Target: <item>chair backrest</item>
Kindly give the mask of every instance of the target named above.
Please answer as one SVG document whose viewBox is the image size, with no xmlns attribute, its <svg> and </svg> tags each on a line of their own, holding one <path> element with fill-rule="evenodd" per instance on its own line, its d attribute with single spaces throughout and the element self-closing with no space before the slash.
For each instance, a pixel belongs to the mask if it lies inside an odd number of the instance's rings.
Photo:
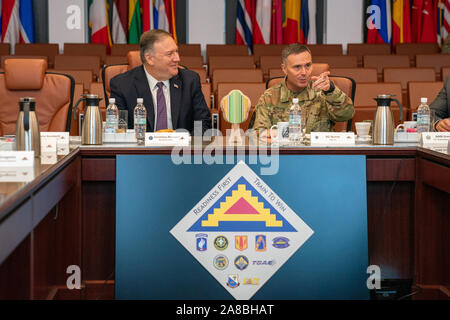
<svg viewBox="0 0 450 320">
<path fill-rule="evenodd" d="M 207 83 L 207 73 L 205 68 L 189 68 L 189 70 L 191 70 L 199 74 L 200 78 L 200 82 L 203 83 Z"/>
<path fill-rule="evenodd" d="M 279 57 L 278 65 L 279 64 L 281 64 L 281 56 L 283 48 L 287 46 L 286 45 L 278 44 L 254 44 L 253 47 L 253 54 L 255 63 L 260 66 L 260 60 L 261 56 L 275 56 Z"/>
<path fill-rule="evenodd" d="M 209 62 L 209 58 L 212 56 L 248 56 L 249 54 L 248 48 L 247 45 L 242 45 L 222 44 L 207 44 L 206 47 L 206 54 L 208 64 Z"/>
<path fill-rule="evenodd" d="M 242 123 L 247 120 L 248 112 L 250 111 L 251 103 L 250 98 L 237 89 L 233 89 L 221 99 L 220 108 L 222 112 L 223 116 L 226 121 L 234 124 L 238 124 Z"/>
<path fill-rule="evenodd" d="M 70 118 L 73 104 L 75 83 L 72 77 L 68 75 L 47 72 L 47 62 L 42 59 L 10 59 L 5 62 L 5 72 L 0 74 L 0 110 L 0 135 L 11 134 L 15 134 L 16 119 L 19 111 L 18 103 L 19 97 L 30 96 L 36 98 L 36 112 L 39 122 L 41 131 L 70 131 L 71 122 Z"/>
<path fill-rule="evenodd" d="M 333 56 L 338 55 L 342 55 L 343 53 L 342 44 L 311 44 L 306 46 L 311 50 L 313 61 L 315 58 L 315 56 L 320 56 L 331 55 Z"/>
<path fill-rule="evenodd" d="M 435 72 L 433 68 L 385 68 L 383 72 L 384 75 L 383 78 L 385 82 L 400 82 L 402 89 L 403 101 L 406 107 L 411 105 L 408 101 L 408 93 L 407 95 L 408 83 L 410 81 L 428 81 L 432 82 L 436 81 L 435 78 Z"/>
<path fill-rule="evenodd" d="M 201 50 L 201 45 L 199 44 L 178 44 L 178 52 L 180 56 L 181 57 L 194 56 L 198 56 L 202 57 Z"/>
<path fill-rule="evenodd" d="M 89 93 L 98 95 L 99 99 L 100 98 L 104 95 L 103 87 L 103 84 L 98 82 L 92 82 L 90 86 L 88 91 Z M 99 103 L 99 107 L 102 114 L 102 117 L 104 121 L 106 121 L 105 114 L 106 110 L 106 106 L 109 104 L 108 100 L 102 99 L 101 99 Z"/>
<path fill-rule="evenodd" d="M 312 76 L 317 76 L 326 71 L 330 71 L 329 65 L 326 63 L 313 63 L 312 66 Z M 283 81 L 284 77 L 284 73 L 282 76 L 278 76 L 269 78 L 266 82 L 266 89 L 271 87 Z"/>
<path fill-rule="evenodd" d="M 435 82 L 430 82 L 412 81 L 408 83 L 408 91 L 410 106 L 410 111 L 415 111 L 420 104 L 420 98 L 424 97 L 428 98 L 428 104 L 430 104 L 437 96 L 440 91 L 443 87 L 443 81 Z"/>
<path fill-rule="evenodd" d="M 201 56 L 181 56 L 180 59 L 180 64 L 190 69 L 193 68 L 202 68 L 204 64 L 203 63 L 203 57 Z"/>
<path fill-rule="evenodd" d="M 331 73 L 334 75 L 350 77 L 354 79 L 356 83 L 365 82 L 371 83 L 375 83 L 378 81 L 377 70 L 374 68 L 331 68 Z"/>
<path fill-rule="evenodd" d="M 391 55 L 391 50 L 390 45 L 386 43 L 380 44 L 357 43 L 348 43 L 347 46 L 347 55 L 356 56 L 358 60 L 358 66 L 362 66 L 363 55 Z"/>
<path fill-rule="evenodd" d="M 447 76 L 450 76 L 450 67 L 442 67 L 441 70 L 441 80 L 444 81 Z"/>
<path fill-rule="evenodd" d="M 100 57 L 100 60 L 103 65 L 106 55 L 106 47 L 104 44 L 88 43 L 64 43 L 64 55 L 75 56 L 79 55 L 84 56 L 96 56 Z"/>
<path fill-rule="evenodd" d="M 395 53 L 398 55 L 408 55 L 411 62 L 411 66 L 414 66 L 415 56 L 419 54 L 436 54 L 441 52 L 439 46 L 436 42 L 434 43 L 397 43 L 395 47 Z"/>
<path fill-rule="evenodd" d="M 0 43 L 0 56 L 6 55 L 10 55 L 10 44 L 8 43 Z"/>
<path fill-rule="evenodd" d="M 356 68 L 358 64 L 356 56 L 347 56 L 341 55 L 335 56 L 330 55 L 326 56 L 314 56 L 312 60 L 316 63 L 326 63 L 331 67 L 329 68 L 340 67 L 346 67 L 350 68 L 352 67 Z"/>
<path fill-rule="evenodd" d="M 120 65 L 108 65 L 103 67 L 102 72 L 102 77 L 104 96 L 105 101 L 109 101 L 110 91 L 110 80 L 115 76 L 122 73 L 126 72 L 128 70 L 128 66 L 127 64 L 124 64 Z"/>
<path fill-rule="evenodd" d="M 48 57 L 46 56 L 30 56 L 12 55 L 8 55 L 6 56 L 1 56 L 1 64 L 2 68 L 4 68 L 4 64 L 6 60 L 11 59 L 36 59 L 45 60 L 47 63 L 48 66 Z"/>
<path fill-rule="evenodd" d="M 410 67 L 410 61 L 408 55 L 365 55 L 363 58 L 363 64 L 364 68 L 376 68 L 378 75 L 378 80 L 381 81 L 382 77 L 383 69 L 386 67 L 401 67 L 406 68 Z"/>
<path fill-rule="evenodd" d="M 218 90 L 220 97 L 218 101 L 222 101 L 223 97 L 224 97 L 231 91 L 237 88 L 249 99 L 247 114 L 246 119 L 239 125 L 242 130 L 246 131 L 249 127 L 250 122 L 252 117 L 255 110 L 255 106 L 264 91 L 264 84 L 249 83 L 231 84 L 221 83 Z M 222 111 L 219 111 L 219 128 L 224 136 L 226 134 L 226 130 L 231 128 L 231 123 L 225 119 L 223 112 L 223 108 L 220 108 Z"/>
<path fill-rule="evenodd" d="M 93 74 L 91 70 L 60 70 L 50 69 L 47 71 L 51 72 L 55 72 L 67 74 L 73 77 L 76 84 L 82 84 L 83 86 L 83 90 L 84 92 L 88 92 L 92 82 L 93 82 Z"/>
<path fill-rule="evenodd" d="M 201 86 L 202 92 L 204 96 L 205 101 L 207 105 L 211 112 L 212 107 L 211 106 L 211 84 L 209 83 L 202 83 Z"/>
<path fill-rule="evenodd" d="M 350 77 L 333 75 L 329 75 L 329 78 L 335 85 L 337 87 L 349 97 L 352 101 L 353 102 L 355 98 L 356 90 L 357 85 L 354 79 Z M 352 119 L 349 120 L 345 122 L 338 122 L 335 127 L 335 131 L 350 131 L 352 126 Z"/>
<path fill-rule="evenodd" d="M 121 56 L 126 57 L 129 51 L 139 51 L 140 46 L 138 45 L 140 44 L 112 44 L 111 49 L 111 56 Z"/>
<path fill-rule="evenodd" d="M 242 82 L 249 83 L 263 83 L 263 72 L 259 69 L 216 69 L 213 73 L 212 80 L 213 88 L 212 86 L 214 92 L 217 92 L 218 83 L 237 83 L 235 82 L 242 83 Z"/>
<path fill-rule="evenodd" d="M 282 69 L 280 68 L 270 68 L 268 78 L 266 81 L 267 82 L 267 80 L 272 78 L 284 77 L 284 73 Z"/>
<path fill-rule="evenodd" d="M 142 65 L 142 61 L 140 57 L 140 51 L 129 51 L 127 55 L 128 64 L 128 68 L 129 70 L 139 66 Z"/>
<path fill-rule="evenodd" d="M 254 65 L 253 57 L 246 55 L 248 56 L 209 56 L 209 75 L 212 76 L 214 70 L 219 68 L 248 69 L 255 68 L 255 63 Z"/>
<path fill-rule="evenodd" d="M 358 83 L 358 89 L 355 94 L 354 105 L 356 107 L 375 107 L 378 105 L 374 99 L 380 94 L 391 94 L 395 95 L 395 98 L 399 100 L 403 107 L 401 86 L 400 83 Z M 392 102 L 391 106 L 397 106 L 396 102 Z"/>
<path fill-rule="evenodd" d="M 77 107 L 77 108 L 75 112 L 77 113 L 71 117 L 72 121 L 71 127 L 70 130 L 70 136 L 80 136 L 81 134 L 81 130 L 79 120 L 79 114 L 84 113 L 85 105 L 84 101 L 81 101 Z M 75 83 L 74 94 L 74 102 L 76 103 L 81 97 L 84 92 L 83 85 L 80 83 Z"/>
<path fill-rule="evenodd" d="M 262 70 L 264 75 L 267 76 L 269 75 L 269 70 L 272 69 L 277 69 L 281 70 L 281 66 L 282 62 L 281 55 L 275 56 L 277 55 L 268 56 L 270 55 L 263 55 L 259 56 L 259 62 L 258 64 L 261 69 Z"/>
<path fill-rule="evenodd" d="M 128 62 L 126 55 L 126 54 L 124 55 L 107 55 L 105 59 L 105 65 L 123 64 L 127 64 Z"/>
<path fill-rule="evenodd" d="M 444 67 L 450 67 L 450 54 L 417 54 L 416 57 L 416 66 L 419 67 L 430 67 L 435 69 L 436 77 L 437 80 L 441 80 L 441 68 Z"/>
<path fill-rule="evenodd" d="M 36 43 L 17 43 L 15 46 L 15 55 L 32 56 L 44 56 L 48 57 L 48 62 L 49 66 L 53 66 L 54 62 L 54 57 L 59 54 L 59 48 L 58 44 Z"/>
<path fill-rule="evenodd" d="M 94 73 L 95 79 L 98 79 L 100 75 L 99 73 L 100 67 L 100 56 L 84 56 L 78 55 L 74 56 L 64 55 L 56 55 L 55 60 L 54 69 L 59 70 L 68 70 L 66 69 L 75 70 L 90 70 Z"/>
</svg>

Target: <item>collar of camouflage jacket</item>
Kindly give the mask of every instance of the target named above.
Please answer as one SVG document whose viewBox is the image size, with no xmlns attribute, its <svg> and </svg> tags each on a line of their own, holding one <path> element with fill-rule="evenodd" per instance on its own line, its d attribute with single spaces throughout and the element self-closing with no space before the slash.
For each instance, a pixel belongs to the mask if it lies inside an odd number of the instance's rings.
<svg viewBox="0 0 450 320">
<path fill-rule="evenodd" d="M 280 87 L 281 85 L 280 92 L 280 102 L 288 102 L 292 100 L 292 98 L 298 98 L 300 103 L 300 101 L 308 101 L 314 100 L 315 96 L 315 92 L 313 88 L 312 87 L 312 81 L 309 82 L 307 87 L 303 90 L 300 92 L 296 93 L 292 91 L 288 88 L 286 82 L 287 78 L 286 76 L 282 82 L 281 81 Z"/>
</svg>

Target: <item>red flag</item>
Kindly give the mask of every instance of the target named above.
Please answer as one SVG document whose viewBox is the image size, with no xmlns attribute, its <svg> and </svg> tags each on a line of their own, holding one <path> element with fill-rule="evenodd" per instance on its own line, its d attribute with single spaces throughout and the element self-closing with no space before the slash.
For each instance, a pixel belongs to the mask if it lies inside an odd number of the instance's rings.
<svg viewBox="0 0 450 320">
<path fill-rule="evenodd" d="M 392 45 L 394 46 L 398 43 L 411 43 L 411 34 L 410 13 L 409 8 L 410 10 L 410 4 L 409 0 L 395 0 L 393 5 L 392 20 Z"/>
<path fill-rule="evenodd" d="M 281 44 L 283 43 L 282 28 L 282 0 L 273 0 L 272 5 L 271 31 L 270 42 L 272 44 Z"/>
<path fill-rule="evenodd" d="M 413 3 L 411 8 L 412 22 L 412 41 L 415 42 L 419 42 L 420 38 L 421 38 L 422 20 L 422 13 L 424 2 L 424 0 L 413 0 Z"/>
<path fill-rule="evenodd" d="M 424 6 L 422 12 L 422 25 L 420 38 L 419 42 L 426 43 L 433 42 L 437 42 L 437 34 L 436 17 L 434 8 L 432 0 L 424 0 Z"/>
</svg>

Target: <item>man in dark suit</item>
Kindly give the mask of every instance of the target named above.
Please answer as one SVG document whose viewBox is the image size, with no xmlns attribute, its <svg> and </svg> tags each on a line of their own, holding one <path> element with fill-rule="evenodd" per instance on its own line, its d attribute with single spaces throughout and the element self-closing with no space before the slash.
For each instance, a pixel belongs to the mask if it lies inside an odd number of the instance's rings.
<svg viewBox="0 0 450 320">
<path fill-rule="evenodd" d="M 436 120 L 434 124 L 434 128 L 438 131 L 450 131 L 450 77 L 446 77 L 443 87 L 434 101 L 430 105 L 431 111 L 436 115 Z"/>
<path fill-rule="evenodd" d="M 178 48 L 170 33 L 162 30 L 151 30 L 142 34 L 140 41 L 140 55 L 143 65 L 116 76 L 110 80 L 111 97 L 116 99 L 116 103 L 119 109 L 128 110 L 129 128 L 133 128 L 134 110 L 138 98 L 143 98 L 145 107 L 147 111 L 147 131 L 152 132 L 164 129 L 186 129 L 193 135 L 194 121 L 202 121 L 202 134 L 211 127 L 211 116 L 202 92 L 199 75 L 192 71 L 178 68 L 180 60 L 178 53 Z"/>
</svg>

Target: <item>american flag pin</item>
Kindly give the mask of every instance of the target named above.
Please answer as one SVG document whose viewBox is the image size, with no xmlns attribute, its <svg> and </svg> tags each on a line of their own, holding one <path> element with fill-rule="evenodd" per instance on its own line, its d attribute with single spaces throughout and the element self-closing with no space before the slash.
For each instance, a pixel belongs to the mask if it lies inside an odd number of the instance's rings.
<svg viewBox="0 0 450 320">
<path fill-rule="evenodd" d="M 176 84 L 174 84 L 175 89 L 176 88 L 178 88 L 180 87 Z"/>
</svg>

